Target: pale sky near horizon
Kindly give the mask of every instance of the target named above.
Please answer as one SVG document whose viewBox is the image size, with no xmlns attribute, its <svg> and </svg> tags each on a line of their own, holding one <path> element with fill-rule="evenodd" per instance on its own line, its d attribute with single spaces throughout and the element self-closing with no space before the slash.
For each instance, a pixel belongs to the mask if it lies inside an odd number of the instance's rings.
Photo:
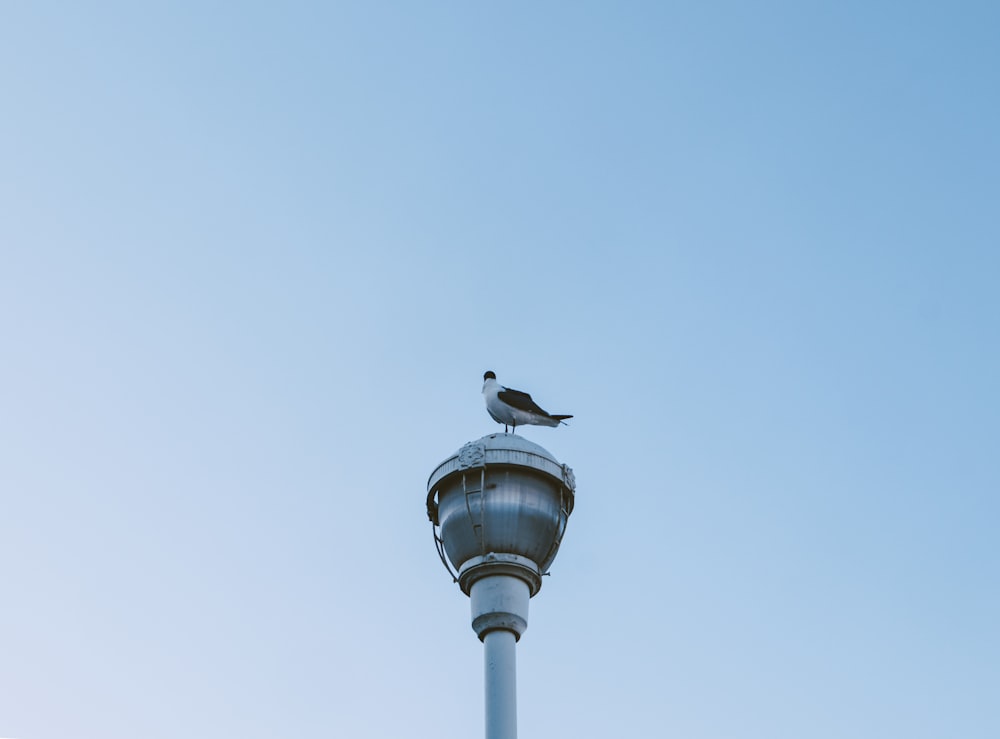
<svg viewBox="0 0 1000 739">
<path fill-rule="evenodd" d="M 576 470 L 577 508 L 518 648 L 519 736 L 717 739 L 992 739 L 1000 735 L 999 417 L 1000 9 L 993 3 L 93 3 L 34 3 L 0 7 L 0 735 L 25 739 L 149 739 L 294 736 L 455 738 L 482 735 L 482 649 L 469 625 L 468 602 L 438 562 L 424 510 L 427 475 L 465 442 L 495 431 L 479 393 L 485 369 L 555 413 L 574 413 L 570 427 L 518 429 Z"/>
</svg>

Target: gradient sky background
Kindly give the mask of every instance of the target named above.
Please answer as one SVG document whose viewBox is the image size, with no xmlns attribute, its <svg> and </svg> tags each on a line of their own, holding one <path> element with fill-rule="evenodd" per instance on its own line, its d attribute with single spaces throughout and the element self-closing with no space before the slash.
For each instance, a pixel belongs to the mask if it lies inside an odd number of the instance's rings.
<svg viewBox="0 0 1000 739">
<path fill-rule="evenodd" d="M 533 605 L 529 629 L 518 646 L 520 737 L 856 738 L 1000 737 L 1000 453 L 1000 222 L 1000 11 L 995 3 L 99 3 L 4 3 L 0 31 L 0 735 L 25 739 L 217 739 L 221 737 L 469 737 L 482 735 L 482 649 L 469 625 L 468 603 L 438 562 L 424 508 L 426 476 L 463 443 L 496 430 L 479 395 L 485 369 L 555 412 L 576 414 L 571 427 L 522 431 L 575 469 L 579 495 L 562 550 Z"/>
</svg>

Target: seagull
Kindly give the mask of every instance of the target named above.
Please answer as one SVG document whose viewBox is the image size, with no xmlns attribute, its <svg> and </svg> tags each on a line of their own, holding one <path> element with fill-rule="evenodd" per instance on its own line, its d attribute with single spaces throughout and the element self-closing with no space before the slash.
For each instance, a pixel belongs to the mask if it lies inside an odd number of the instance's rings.
<svg viewBox="0 0 1000 739">
<path fill-rule="evenodd" d="M 536 404 L 528 393 L 507 388 L 499 384 L 493 371 L 487 371 L 484 375 L 483 393 L 489 415 L 497 422 L 505 424 L 505 434 L 509 425 L 515 430 L 517 425 L 539 425 L 555 427 L 573 415 L 551 415 Z"/>
</svg>

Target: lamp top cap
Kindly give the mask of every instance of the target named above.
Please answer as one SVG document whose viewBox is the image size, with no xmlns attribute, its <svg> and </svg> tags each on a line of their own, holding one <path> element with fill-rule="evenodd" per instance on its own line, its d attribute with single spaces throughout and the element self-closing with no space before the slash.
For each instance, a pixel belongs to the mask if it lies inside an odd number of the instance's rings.
<svg viewBox="0 0 1000 739">
<path fill-rule="evenodd" d="M 476 443 L 483 445 L 486 449 L 495 450 L 523 451 L 539 455 L 547 458 L 554 462 L 556 461 L 554 456 L 540 445 L 514 433 L 505 433 L 495 432 L 479 439 Z"/>
<path fill-rule="evenodd" d="M 517 434 L 497 432 L 468 443 L 440 464 L 429 477 L 428 484 L 428 491 L 447 476 L 460 470 L 489 465 L 505 465 L 530 467 L 556 478 L 566 484 L 571 490 L 575 488 L 575 482 L 572 478 L 572 471 L 566 466 L 557 461 L 553 455 L 541 446 Z"/>
</svg>

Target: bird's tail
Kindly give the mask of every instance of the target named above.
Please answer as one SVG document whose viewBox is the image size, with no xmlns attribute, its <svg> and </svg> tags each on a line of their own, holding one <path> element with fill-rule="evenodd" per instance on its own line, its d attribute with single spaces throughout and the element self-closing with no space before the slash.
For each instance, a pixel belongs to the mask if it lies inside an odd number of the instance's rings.
<svg viewBox="0 0 1000 739">
<path fill-rule="evenodd" d="M 571 415 L 551 415 L 550 417 L 554 420 L 564 423 L 565 419 L 568 419 L 574 417 Z M 567 423 L 563 425 L 568 425 Z"/>
</svg>

